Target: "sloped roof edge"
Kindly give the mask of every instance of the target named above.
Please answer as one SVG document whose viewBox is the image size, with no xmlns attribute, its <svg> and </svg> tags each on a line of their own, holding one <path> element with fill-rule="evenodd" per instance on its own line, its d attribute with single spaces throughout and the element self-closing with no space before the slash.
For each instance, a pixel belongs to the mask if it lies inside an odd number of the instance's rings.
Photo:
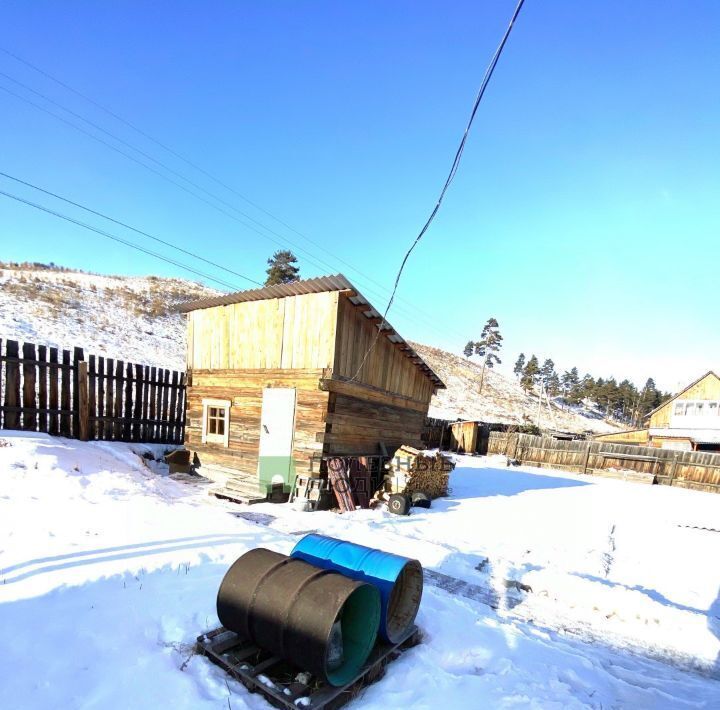
<svg viewBox="0 0 720 710">
<path fill-rule="evenodd" d="M 340 291 L 350 292 L 348 297 L 353 304 L 359 306 L 368 305 L 363 314 L 368 318 L 381 318 L 382 314 L 372 306 L 343 274 L 336 274 L 253 289 L 188 302 L 179 307 L 179 311 L 185 313 L 198 310 L 247 302 L 274 299 L 307 294 Z M 401 351 L 434 383 L 435 387 L 445 389 L 445 385 L 435 372 L 431 369 L 420 355 L 385 321 L 383 331 L 390 342 L 404 346 Z"/>
</svg>

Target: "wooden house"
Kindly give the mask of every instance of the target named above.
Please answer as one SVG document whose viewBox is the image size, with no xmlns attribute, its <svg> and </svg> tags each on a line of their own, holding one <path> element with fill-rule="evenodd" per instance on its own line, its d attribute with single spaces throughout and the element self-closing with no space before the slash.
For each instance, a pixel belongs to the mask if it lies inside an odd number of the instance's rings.
<svg viewBox="0 0 720 710">
<path fill-rule="evenodd" d="M 201 473 L 217 480 L 241 481 L 250 491 L 255 483 L 262 498 L 275 485 L 290 489 L 296 473 L 318 473 L 319 459 L 332 455 L 377 455 L 381 443 L 391 452 L 402 443 L 421 447 L 421 433 L 432 395 L 444 385 L 432 370 L 343 275 L 335 275 L 240 292 L 185 304 L 183 309 L 187 314 L 187 415 L 185 443 Z"/>
<path fill-rule="evenodd" d="M 613 442 L 642 444 L 656 447 L 689 451 L 720 451 L 720 378 L 714 371 L 709 371 L 648 414 L 648 426 L 643 429 L 597 436 L 595 439 Z"/>
</svg>

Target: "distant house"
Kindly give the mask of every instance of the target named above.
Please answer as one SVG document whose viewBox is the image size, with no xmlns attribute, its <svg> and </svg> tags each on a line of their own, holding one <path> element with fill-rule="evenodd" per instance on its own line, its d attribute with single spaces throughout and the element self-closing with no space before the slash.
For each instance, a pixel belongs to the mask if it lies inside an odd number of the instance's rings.
<svg viewBox="0 0 720 710">
<path fill-rule="evenodd" d="M 390 451 L 403 444 L 421 447 L 423 425 L 433 393 L 445 385 L 422 359 L 343 275 L 337 275 L 292 282 L 188 303 L 182 308 L 187 314 L 187 366 L 188 370 L 186 444 L 204 475 L 237 485 L 240 480 L 246 488 L 254 482 L 261 498 L 275 485 L 288 489 L 294 483 L 294 474 L 311 470 L 311 462 L 330 455 L 378 455 L 381 442 Z"/>
<path fill-rule="evenodd" d="M 720 378 L 714 371 L 709 371 L 673 397 L 648 414 L 648 427 L 644 429 L 597 436 L 597 440 L 643 444 L 661 448 L 702 451 L 720 451 Z"/>
</svg>

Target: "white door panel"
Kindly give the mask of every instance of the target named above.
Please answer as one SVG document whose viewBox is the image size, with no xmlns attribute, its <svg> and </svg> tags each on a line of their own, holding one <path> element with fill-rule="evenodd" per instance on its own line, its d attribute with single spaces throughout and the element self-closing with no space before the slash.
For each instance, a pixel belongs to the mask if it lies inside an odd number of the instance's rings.
<svg viewBox="0 0 720 710">
<path fill-rule="evenodd" d="M 293 443 L 296 392 L 295 388 L 263 388 L 259 452 L 261 469 L 264 468 L 263 460 L 272 466 L 273 474 L 281 473 L 286 474 L 290 467 Z M 285 469 L 280 473 L 279 468 Z"/>
</svg>

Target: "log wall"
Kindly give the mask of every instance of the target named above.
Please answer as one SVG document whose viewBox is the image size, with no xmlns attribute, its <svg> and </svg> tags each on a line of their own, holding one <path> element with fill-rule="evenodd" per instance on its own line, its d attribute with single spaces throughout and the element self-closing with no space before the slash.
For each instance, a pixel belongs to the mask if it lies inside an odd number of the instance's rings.
<svg viewBox="0 0 720 710">
<path fill-rule="evenodd" d="M 325 433 L 317 438 L 325 444 L 324 454 L 341 455 L 363 455 L 379 453 L 378 445 L 382 442 L 390 454 L 403 444 L 419 448 L 423 446 L 421 438 L 426 416 L 425 412 L 353 396 L 332 392 L 329 398 Z"/>
<path fill-rule="evenodd" d="M 258 465 L 262 403 L 262 392 L 265 387 L 296 388 L 295 432 L 292 453 L 297 473 L 310 470 L 310 457 L 322 453 L 322 443 L 317 439 L 325 430 L 324 418 L 327 411 L 328 393 L 319 389 L 319 383 L 324 371 L 320 369 L 284 369 L 268 370 L 262 369 L 226 370 L 194 370 L 190 376 L 187 394 L 187 413 L 185 446 L 197 455 L 200 465 L 209 464 L 225 467 L 250 475 L 256 475 Z M 219 443 L 202 443 L 202 402 L 204 398 L 227 399 L 232 403 L 229 416 L 229 439 L 227 447 Z"/>
</svg>

